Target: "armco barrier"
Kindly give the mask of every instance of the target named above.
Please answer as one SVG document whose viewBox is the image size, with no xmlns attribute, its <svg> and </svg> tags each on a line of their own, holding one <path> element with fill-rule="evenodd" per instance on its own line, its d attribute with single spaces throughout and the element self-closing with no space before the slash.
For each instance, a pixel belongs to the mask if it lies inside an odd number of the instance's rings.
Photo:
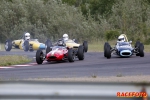
<svg viewBox="0 0 150 100">
<path fill-rule="evenodd" d="M 84 82 L 50 82 L 30 81 L 12 81 L 14 82 L 8 81 L 0 81 L 0 100 L 24 100 L 150 100 L 150 84 L 148 83 L 104 83 Z M 146 93 L 147 96 L 143 97 L 137 97 L 138 95 L 138 93 Z M 125 96 L 123 97 L 117 97 L 117 93 L 120 93 L 120 96 Z M 128 94 L 131 93 L 130 95 Z"/>
</svg>

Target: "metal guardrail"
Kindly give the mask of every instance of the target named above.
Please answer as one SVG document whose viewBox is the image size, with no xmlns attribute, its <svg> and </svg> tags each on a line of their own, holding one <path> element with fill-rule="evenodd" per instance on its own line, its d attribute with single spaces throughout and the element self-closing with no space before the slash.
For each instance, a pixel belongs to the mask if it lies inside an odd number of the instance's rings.
<svg viewBox="0 0 150 100">
<path fill-rule="evenodd" d="M 31 81 L 12 81 L 14 82 L 8 81 L 1 81 L 0 84 L 0 100 L 17 100 L 15 99 L 22 100 L 65 100 L 146 100 L 150 99 L 150 83 L 107 83 L 99 83 L 89 82 L 91 83 L 85 82 L 51 82 Z M 140 97 L 117 97 L 117 92 L 140 92 L 142 91 L 148 94 L 146 98 Z M 145 91 L 142 90 L 145 88 Z"/>
</svg>

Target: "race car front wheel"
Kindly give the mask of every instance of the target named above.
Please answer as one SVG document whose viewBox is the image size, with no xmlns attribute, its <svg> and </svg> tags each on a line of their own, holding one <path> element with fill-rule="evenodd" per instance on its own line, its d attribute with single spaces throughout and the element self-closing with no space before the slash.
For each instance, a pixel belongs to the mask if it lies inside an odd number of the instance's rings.
<svg viewBox="0 0 150 100">
<path fill-rule="evenodd" d="M 144 46 L 141 42 L 139 46 L 139 55 L 140 57 L 144 57 Z"/>
<path fill-rule="evenodd" d="M 42 51 L 43 50 L 37 50 L 36 55 L 36 60 L 37 64 L 42 64 L 44 60 L 43 57 L 44 59 L 44 55 Z"/>
<path fill-rule="evenodd" d="M 71 47 L 68 51 L 68 58 L 69 62 L 74 62 L 75 56 L 73 52 L 73 49 Z"/>
<path fill-rule="evenodd" d="M 135 46 L 136 50 L 139 51 L 140 41 L 136 41 Z M 136 56 L 140 56 L 139 52 L 138 54 L 137 52 Z"/>
<path fill-rule="evenodd" d="M 111 58 L 111 49 L 110 45 L 107 45 L 106 48 L 106 52 L 105 50 L 106 54 L 107 59 Z"/>
<path fill-rule="evenodd" d="M 5 49 L 6 51 L 10 51 L 12 48 L 12 41 L 10 40 L 6 40 L 5 45 Z"/>
<path fill-rule="evenodd" d="M 23 43 L 24 46 L 23 47 L 24 51 L 27 51 L 25 52 L 29 51 L 29 41 L 28 40 L 24 41 L 24 45 Z"/>
<path fill-rule="evenodd" d="M 104 47 L 104 57 L 106 57 L 106 50 L 108 44 L 109 46 L 108 42 L 105 42 Z"/>
</svg>

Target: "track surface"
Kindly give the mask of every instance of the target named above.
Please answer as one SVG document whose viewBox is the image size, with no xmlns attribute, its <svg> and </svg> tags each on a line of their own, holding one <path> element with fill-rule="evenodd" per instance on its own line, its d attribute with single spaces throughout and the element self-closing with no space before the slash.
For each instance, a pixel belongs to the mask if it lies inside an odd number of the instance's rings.
<svg viewBox="0 0 150 100">
<path fill-rule="evenodd" d="M 103 57 L 103 53 L 97 52 L 87 52 L 89 53 L 85 53 L 85 58 L 83 61 L 79 61 L 78 59 L 74 62 L 73 63 L 65 62 L 59 62 L 45 63 L 41 65 L 26 66 L 24 67 L 19 66 L 14 68 L 6 69 L 0 69 L 0 79 L 19 79 L 38 78 L 54 78 L 77 77 L 91 77 L 92 75 L 101 76 L 116 76 L 119 74 L 127 76 L 132 75 L 150 75 L 150 53 L 145 53 L 145 57 L 141 57 L 133 56 L 130 58 L 120 58 L 114 55 L 113 55 L 111 59 L 107 59 Z M 10 52 L 0 51 L 0 55 L 27 55 L 27 56 L 32 58 L 35 57 L 35 50 L 34 52 L 12 51 Z M 36 62 L 34 59 L 34 63 Z"/>
</svg>

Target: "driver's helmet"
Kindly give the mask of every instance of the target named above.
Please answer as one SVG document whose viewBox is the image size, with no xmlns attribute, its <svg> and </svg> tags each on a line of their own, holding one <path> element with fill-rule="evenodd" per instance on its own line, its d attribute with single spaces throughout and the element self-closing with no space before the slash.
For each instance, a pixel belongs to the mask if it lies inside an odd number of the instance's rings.
<svg viewBox="0 0 150 100">
<path fill-rule="evenodd" d="M 69 37 L 68 34 L 64 33 L 66 34 L 63 34 L 63 40 L 66 41 L 70 38 Z"/>
<path fill-rule="evenodd" d="M 118 41 L 121 42 L 125 42 L 125 37 L 122 35 L 121 34 L 118 38 Z"/>
<path fill-rule="evenodd" d="M 63 40 L 59 39 L 61 40 L 58 40 L 57 45 L 60 46 L 65 46 L 65 42 L 64 44 Z"/>
<path fill-rule="evenodd" d="M 24 38 L 25 36 L 25 40 L 30 40 L 30 33 L 25 33 Z"/>
</svg>

